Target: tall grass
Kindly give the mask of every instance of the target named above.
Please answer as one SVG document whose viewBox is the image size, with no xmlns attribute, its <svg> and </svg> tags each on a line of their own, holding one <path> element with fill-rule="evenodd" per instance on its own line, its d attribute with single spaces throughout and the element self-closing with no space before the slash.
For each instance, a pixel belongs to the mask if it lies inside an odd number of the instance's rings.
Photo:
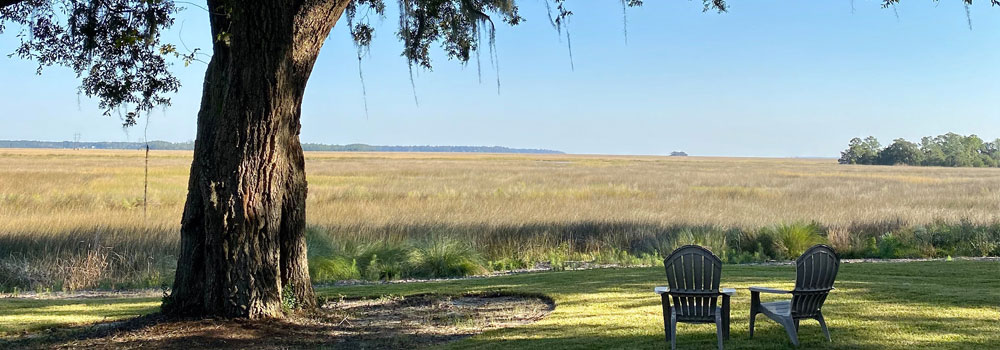
<svg viewBox="0 0 1000 350">
<path fill-rule="evenodd" d="M 794 258 L 800 255 L 811 246 L 818 244 L 826 243 L 826 239 L 820 235 L 822 228 L 813 222 L 812 224 L 786 224 L 764 229 L 759 232 L 757 236 L 768 236 L 767 241 L 773 244 L 773 249 L 769 250 L 767 254 L 780 259 L 787 259 Z"/>
<path fill-rule="evenodd" d="M 411 252 L 409 261 L 412 268 L 412 276 L 434 277 L 463 276 L 481 274 L 486 272 L 478 253 L 473 247 L 466 242 L 455 237 L 431 236 L 417 243 Z"/>
<path fill-rule="evenodd" d="M 928 257 L 1000 255 L 1000 169 L 845 166 L 832 160 L 753 159 L 546 155 L 307 153 L 310 270 L 318 282 L 351 279 L 384 279 L 478 273 L 535 266 L 570 267 L 582 261 L 597 263 L 651 264 L 682 244 L 703 244 L 731 263 L 792 258 L 811 243 L 827 241 L 844 257 Z M 149 217 L 142 216 L 142 153 L 137 151 L 0 150 L 0 289 L 55 289 L 159 287 L 172 279 L 191 152 L 152 152 L 150 162 Z"/>
<path fill-rule="evenodd" d="M 325 283 L 343 280 L 365 279 L 370 280 L 387 280 L 403 278 L 433 278 L 485 274 L 487 270 L 478 252 L 467 242 L 454 237 L 435 235 L 416 240 L 360 243 L 356 241 L 345 239 L 335 239 L 325 232 L 316 228 L 310 228 L 307 232 L 310 274 L 314 282 Z"/>
<path fill-rule="evenodd" d="M 118 230 L 102 228 L 96 228 L 90 231 L 79 230 L 61 233 L 28 233 L 6 232 L 0 235 L 0 290 L 71 290 L 101 288 L 105 289 L 156 288 L 167 285 L 172 281 L 178 247 L 178 241 L 171 232 L 155 228 L 144 230 Z"/>
</svg>

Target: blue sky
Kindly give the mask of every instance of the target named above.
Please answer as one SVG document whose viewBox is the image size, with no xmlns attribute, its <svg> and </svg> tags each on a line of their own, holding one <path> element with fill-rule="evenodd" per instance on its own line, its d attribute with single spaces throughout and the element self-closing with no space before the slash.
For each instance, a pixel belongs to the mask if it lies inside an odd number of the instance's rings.
<svg viewBox="0 0 1000 350">
<path fill-rule="evenodd" d="M 730 1 L 730 13 L 702 13 L 699 1 L 647 1 L 644 7 L 628 10 L 628 45 L 624 39 L 620 2 L 613 0 L 569 1 L 574 14 L 570 23 L 575 69 L 571 69 L 566 44 L 548 22 L 542 0 L 520 0 L 524 24 L 496 32 L 502 90 L 497 94 L 495 71 L 483 53 L 481 84 L 474 61 L 465 67 L 437 53 L 434 72 L 419 71 L 414 83 L 421 104 L 415 105 L 405 61 L 399 55 L 401 47 L 395 37 L 395 12 L 380 23 L 370 55 L 363 62 L 369 114 L 365 114 L 355 51 L 343 26 L 337 27 L 327 41 L 308 86 L 303 107 L 302 141 L 335 144 L 360 143 L 387 145 L 491 145 L 555 149 L 573 153 L 624 154 L 665 154 L 678 149 L 695 155 L 740 156 L 837 156 L 851 137 L 875 135 L 885 143 L 898 136 L 911 139 L 948 132 L 974 133 L 991 140 L 1000 136 L 1000 14 L 1000 10 L 981 0 L 971 8 L 973 30 L 969 29 L 964 8 L 959 0 L 906 0 L 895 10 L 881 9 L 877 1 L 843 1 Z M 123 131 L 117 118 L 102 116 L 96 102 L 76 94 L 76 76 L 66 68 L 50 68 L 37 77 L 33 63 L 4 57 L 0 59 L 0 99 L 5 107 L 0 117 L 0 139 L 71 140 L 76 132 L 89 141 L 142 140 L 143 126 Z M 148 139 L 183 141 L 194 139 L 204 66 L 198 63 L 186 68 L 178 63 L 174 70 L 184 84 L 169 109 L 154 112 L 149 120 Z M 182 13 L 166 40 L 191 47 L 210 48 L 206 13 L 193 7 Z M 0 53 L 12 52 L 17 40 L 10 31 L 0 36 Z"/>
</svg>

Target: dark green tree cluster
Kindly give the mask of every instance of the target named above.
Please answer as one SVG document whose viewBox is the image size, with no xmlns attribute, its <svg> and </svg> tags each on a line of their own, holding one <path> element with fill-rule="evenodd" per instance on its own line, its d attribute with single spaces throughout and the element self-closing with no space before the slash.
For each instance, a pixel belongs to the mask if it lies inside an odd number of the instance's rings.
<svg viewBox="0 0 1000 350">
<path fill-rule="evenodd" d="M 864 139 L 856 138 L 851 140 L 847 149 L 841 152 L 840 164 L 891 165 L 936 166 L 961 167 L 1000 167 L 1000 138 L 989 143 L 974 134 L 965 136 L 954 133 L 949 133 L 934 137 L 923 137 L 919 144 L 911 142 L 901 138 L 894 140 L 893 143 L 883 148 L 877 139 L 871 136 Z"/>
</svg>

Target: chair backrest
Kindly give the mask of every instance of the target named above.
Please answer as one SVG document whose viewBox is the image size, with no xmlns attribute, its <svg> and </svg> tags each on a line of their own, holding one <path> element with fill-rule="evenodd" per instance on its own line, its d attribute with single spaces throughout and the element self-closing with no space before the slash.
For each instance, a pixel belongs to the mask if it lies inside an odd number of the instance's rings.
<svg viewBox="0 0 1000 350">
<path fill-rule="evenodd" d="M 667 278 L 673 303 L 679 317 L 684 320 L 699 320 L 713 323 L 715 315 L 715 309 L 719 291 L 722 264 L 721 260 L 710 251 L 700 246 L 694 245 L 687 245 L 674 250 L 664 261 Z"/>
<path fill-rule="evenodd" d="M 798 318 L 815 317 L 820 311 L 828 294 L 832 289 L 839 267 L 840 262 L 835 252 L 831 247 L 822 244 L 811 247 L 796 260 L 796 281 L 791 304 L 791 316 Z"/>
</svg>

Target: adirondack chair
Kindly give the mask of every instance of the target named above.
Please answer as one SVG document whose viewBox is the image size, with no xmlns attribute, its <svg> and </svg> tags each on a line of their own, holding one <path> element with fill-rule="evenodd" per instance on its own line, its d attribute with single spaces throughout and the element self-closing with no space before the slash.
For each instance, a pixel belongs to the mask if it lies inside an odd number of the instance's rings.
<svg viewBox="0 0 1000 350">
<path fill-rule="evenodd" d="M 687 245 L 674 250 L 664 261 L 669 287 L 657 287 L 653 290 L 661 296 L 663 310 L 666 339 L 670 344 L 672 350 L 676 348 L 676 322 L 693 323 L 715 323 L 717 328 L 718 348 L 723 350 L 723 338 L 729 339 L 729 299 L 736 289 L 720 289 L 720 282 L 722 263 L 720 259 L 707 249 L 696 245 Z M 721 308 L 716 305 L 721 297 L 722 301 Z"/>
<path fill-rule="evenodd" d="M 750 338 L 754 333 L 755 315 L 762 313 L 783 326 L 795 346 L 799 345 L 797 333 L 801 319 L 813 319 L 817 320 L 828 341 L 832 341 L 822 313 L 822 307 L 829 293 L 833 288 L 834 281 L 839 268 L 839 259 L 833 249 L 825 245 L 817 245 L 810 248 L 796 260 L 796 282 L 795 287 L 792 291 L 788 291 L 759 287 L 750 287 L 751 295 L 750 326 Z M 791 300 L 764 303 L 760 303 L 760 293 L 792 294 Z"/>
</svg>

